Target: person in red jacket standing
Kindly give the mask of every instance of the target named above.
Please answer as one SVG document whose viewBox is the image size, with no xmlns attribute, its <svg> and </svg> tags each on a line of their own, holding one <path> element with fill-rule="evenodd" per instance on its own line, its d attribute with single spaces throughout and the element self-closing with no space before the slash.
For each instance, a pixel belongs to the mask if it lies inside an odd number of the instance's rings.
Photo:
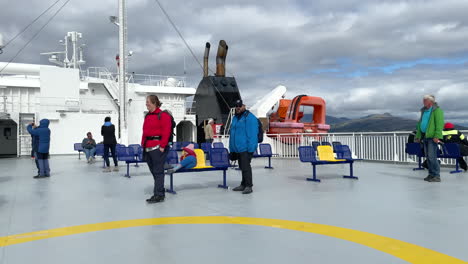
<svg viewBox="0 0 468 264">
<path fill-rule="evenodd" d="M 144 119 L 143 128 L 143 132 L 141 144 L 144 149 L 146 161 L 154 179 L 154 193 L 152 197 L 146 200 L 149 203 L 154 203 L 163 202 L 165 198 L 164 177 L 165 179 L 164 166 L 169 149 L 168 145 L 170 136 L 172 132 L 172 124 L 170 115 L 167 113 L 160 110 L 161 103 L 156 95 L 149 95 L 146 100 L 146 105 L 148 112 Z"/>
</svg>

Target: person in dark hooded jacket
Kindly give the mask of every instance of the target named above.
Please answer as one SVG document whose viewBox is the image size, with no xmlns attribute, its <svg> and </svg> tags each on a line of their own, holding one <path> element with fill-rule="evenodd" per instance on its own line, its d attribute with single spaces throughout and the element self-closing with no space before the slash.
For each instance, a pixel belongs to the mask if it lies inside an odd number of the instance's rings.
<svg viewBox="0 0 468 264">
<path fill-rule="evenodd" d="M 38 136 L 39 143 L 38 144 L 38 149 L 36 158 L 38 159 L 39 167 L 39 175 L 33 178 L 39 178 L 50 177 L 49 157 L 50 141 L 50 135 L 51 133 L 48 127 L 50 122 L 48 119 L 41 119 L 39 127 L 33 129 L 33 124 L 29 124 L 27 127 L 28 132 L 33 136 Z"/>
<path fill-rule="evenodd" d="M 106 116 L 104 125 L 101 128 L 101 135 L 103 136 L 104 150 L 104 159 L 106 164 L 106 168 L 102 171 L 107 172 L 111 172 L 109 157 L 109 149 L 112 155 L 115 167 L 114 166 L 114 171 L 118 171 L 119 170 L 117 157 L 116 148 L 117 142 L 115 134 L 115 127 L 111 122 L 111 118 Z"/>
</svg>

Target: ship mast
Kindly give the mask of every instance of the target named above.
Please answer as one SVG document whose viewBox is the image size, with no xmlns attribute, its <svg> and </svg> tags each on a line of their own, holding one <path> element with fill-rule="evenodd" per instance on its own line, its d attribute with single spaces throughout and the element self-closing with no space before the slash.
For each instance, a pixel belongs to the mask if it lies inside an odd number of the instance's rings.
<svg viewBox="0 0 468 264">
<path fill-rule="evenodd" d="M 126 51 L 127 39 L 126 7 L 126 0 L 119 0 L 119 55 L 120 59 L 119 76 L 119 106 L 120 104 L 119 113 L 119 123 L 120 139 L 120 143 L 127 145 L 128 141 L 127 125 L 127 114 L 126 116 L 127 108 L 126 100 L 127 94 L 126 69 L 127 55 Z"/>
</svg>

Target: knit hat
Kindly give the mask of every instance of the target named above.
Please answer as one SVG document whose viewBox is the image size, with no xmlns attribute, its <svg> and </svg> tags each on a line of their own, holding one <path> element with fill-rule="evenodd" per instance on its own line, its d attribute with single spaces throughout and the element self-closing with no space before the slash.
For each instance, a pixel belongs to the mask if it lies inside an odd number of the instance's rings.
<svg viewBox="0 0 468 264">
<path fill-rule="evenodd" d="M 190 144 L 183 148 L 184 149 L 188 149 L 192 151 L 194 151 L 194 144 L 190 143 L 192 144 Z"/>
<path fill-rule="evenodd" d="M 447 122 L 446 124 L 445 122 L 444 129 L 453 129 L 454 128 L 454 124 L 453 124 L 449 122 Z"/>
</svg>

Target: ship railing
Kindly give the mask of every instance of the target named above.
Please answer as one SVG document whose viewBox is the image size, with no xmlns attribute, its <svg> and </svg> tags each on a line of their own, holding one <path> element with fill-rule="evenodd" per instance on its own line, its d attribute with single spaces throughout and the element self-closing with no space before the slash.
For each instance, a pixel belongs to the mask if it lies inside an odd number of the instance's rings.
<svg viewBox="0 0 468 264">
<path fill-rule="evenodd" d="M 179 87 L 186 87 L 186 77 L 182 76 L 168 75 L 153 75 L 145 74 L 127 73 L 126 78 L 127 82 L 132 83 L 151 86 L 156 86 Z M 85 81 L 88 77 L 92 78 L 105 79 L 114 81 L 118 81 L 118 74 L 110 72 L 107 68 L 103 67 L 90 67 L 85 71 L 81 71 L 81 78 Z"/>
<path fill-rule="evenodd" d="M 355 158 L 363 159 L 368 161 L 389 162 L 416 163 L 418 158 L 408 155 L 405 151 L 406 145 L 410 131 L 397 131 L 393 132 L 373 132 L 351 133 L 306 134 L 286 134 L 264 135 L 264 139 L 263 143 L 271 144 L 273 153 L 278 155 L 279 158 L 288 158 L 295 159 L 299 158 L 298 146 L 311 146 L 313 141 L 324 142 L 340 142 L 341 144 L 349 146 Z M 225 146 L 229 146 L 229 135 L 219 135 L 215 138 L 215 142 L 223 142 Z M 454 165 L 456 160 L 450 159 L 441 159 L 442 164 L 447 164 Z M 468 131 L 460 131 L 466 135 Z"/>
<path fill-rule="evenodd" d="M 154 86 L 180 87 L 186 87 L 186 77 L 180 76 L 159 75 L 137 74 L 131 73 L 133 74 L 129 74 L 129 79 L 133 80 L 130 82 L 143 85 Z"/>
</svg>

